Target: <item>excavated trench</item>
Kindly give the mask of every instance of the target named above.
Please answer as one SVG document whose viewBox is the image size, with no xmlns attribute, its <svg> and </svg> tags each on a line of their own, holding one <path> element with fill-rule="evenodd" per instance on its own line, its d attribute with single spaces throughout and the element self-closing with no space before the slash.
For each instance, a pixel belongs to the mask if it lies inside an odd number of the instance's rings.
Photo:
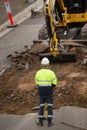
<svg viewBox="0 0 87 130">
<path fill-rule="evenodd" d="M 35 84 L 34 77 L 37 70 L 41 68 L 40 61 L 40 59 L 38 55 L 38 51 L 41 45 L 40 42 L 38 45 L 37 43 L 33 45 L 31 49 L 28 49 L 28 45 L 24 47 L 22 52 L 15 52 L 11 55 L 8 55 L 7 57 L 11 64 L 11 67 L 6 69 L 1 72 L 0 73 L 0 113 L 21 114 L 25 114 L 30 112 L 34 112 L 35 111 L 31 109 L 39 105 L 39 99 L 37 91 Z M 48 67 L 51 69 L 56 73 L 58 79 L 58 83 L 55 89 L 54 90 L 54 109 L 60 108 L 62 106 L 77 106 L 87 108 L 87 62 L 84 62 L 84 57 L 80 52 L 80 55 L 82 55 L 82 59 L 78 55 L 78 59 L 76 62 L 70 63 L 50 63 L 52 64 Z M 44 50 L 45 52 L 46 47 L 43 43 L 41 48 L 42 52 Z M 75 51 L 75 46 L 74 49 L 71 49 Z"/>
</svg>

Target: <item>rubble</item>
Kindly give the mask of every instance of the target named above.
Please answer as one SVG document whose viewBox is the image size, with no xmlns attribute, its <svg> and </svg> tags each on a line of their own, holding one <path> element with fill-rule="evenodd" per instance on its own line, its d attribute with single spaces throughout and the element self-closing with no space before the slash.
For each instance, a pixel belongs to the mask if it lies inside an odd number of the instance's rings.
<svg viewBox="0 0 87 130">
<path fill-rule="evenodd" d="M 41 44 L 37 42 L 38 43 L 33 42 L 35 43 L 31 46 L 31 50 L 30 47 L 29 49 L 27 45 L 25 46 L 24 47 L 24 48 L 18 51 L 16 51 L 12 54 L 9 54 L 7 57 L 7 59 L 13 64 L 11 65 L 17 67 L 17 68 L 22 70 L 23 69 L 32 69 L 35 63 L 35 58 L 33 58 L 37 55 L 39 55 L 39 53 L 47 51 L 47 50 L 49 47 L 48 42 L 44 41 L 46 42 L 42 42 Z"/>
<path fill-rule="evenodd" d="M 40 43 L 39 44 L 37 40 L 36 44 L 34 40 L 35 45 L 34 43 L 31 49 L 31 51 L 33 54 L 37 54 L 45 52 L 49 49 L 49 43 L 46 41 L 44 41 Z"/>
<path fill-rule="evenodd" d="M 83 39 L 87 39 L 87 22 L 83 27 L 82 29 L 81 27 L 81 35 Z"/>
<path fill-rule="evenodd" d="M 43 13 L 39 11 L 35 11 L 34 8 L 31 8 L 31 18 L 35 18 L 37 16 L 41 16 L 42 14 Z"/>
<path fill-rule="evenodd" d="M 26 70 L 30 69 L 28 70 L 32 69 L 35 63 L 35 58 L 33 58 L 37 55 L 39 59 L 39 53 L 40 55 L 45 53 L 48 52 L 49 52 L 49 45 L 48 41 L 42 40 L 43 41 L 37 40 L 35 41 L 34 39 L 33 44 L 31 47 L 32 48 L 28 48 L 27 44 L 25 47 L 24 45 L 24 48 L 18 51 L 16 51 L 12 54 L 9 54 L 7 57 L 8 60 L 11 61 L 13 67 L 14 66 L 18 68 L 18 69 L 22 70 L 26 69 Z M 76 61 L 75 66 L 77 66 L 79 64 L 87 66 L 87 47 L 84 45 L 78 43 L 72 42 L 66 43 L 68 42 L 64 42 L 63 45 L 64 45 L 64 49 L 68 52 L 70 53 L 74 53 L 76 56 Z"/>
<path fill-rule="evenodd" d="M 48 34 L 46 26 L 46 25 L 47 24 L 43 25 L 41 29 L 39 30 L 38 35 L 38 39 L 41 40 L 47 40 L 48 38 Z"/>
<path fill-rule="evenodd" d="M 32 68 L 34 63 L 34 59 L 32 55 L 31 54 L 30 50 L 27 45 L 26 46 L 25 45 L 23 49 L 19 51 L 15 51 L 14 53 L 7 56 L 7 59 L 13 63 L 11 64 L 19 69 L 31 69 Z"/>
<path fill-rule="evenodd" d="M 10 67 L 8 67 L 6 68 L 1 71 L 0 72 L 0 76 L 3 76 L 5 72 L 9 71 Z"/>
<path fill-rule="evenodd" d="M 83 48 L 85 47 L 78 47 L 77 49 L 76 47 L 77 57 L 77 59 L 78 57 L 77 62 L 82 65 L 86 65 L 87 67 L 87 47 Z"/>
</svg>

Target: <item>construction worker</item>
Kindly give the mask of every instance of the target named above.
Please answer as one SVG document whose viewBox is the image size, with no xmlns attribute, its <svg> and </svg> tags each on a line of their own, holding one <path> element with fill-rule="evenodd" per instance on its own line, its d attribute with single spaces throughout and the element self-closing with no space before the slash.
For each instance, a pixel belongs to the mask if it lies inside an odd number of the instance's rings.
<svg viewBox="0 0 87 130">
<path fill-rule="evenodd" d="M 48 127 L 52 126 L 53 125 L 52 120 L 53 110 L 52 112 L 53 100 L 53 89 L 56 85 L 57 83 L 57 79 L 55 74 L 52 70 L 48 69 L 48 67 L 49 63 L 50 63 L 48 58 L 44 57 L 41 61 L 42 68 L 36 72 L 35 77 L 35 81 L 38 88 L 38 93 L 40 98 L 40 102 L 39 117 L 39 122 L 38 120 L 37 125 L 43 126 L 43 121 L 44 117 L 43 113 L 44 115 L 44 106 L 46 102 L 47 104 L 47 109 L 48 113 L 47 117 Z"/>
</svg>

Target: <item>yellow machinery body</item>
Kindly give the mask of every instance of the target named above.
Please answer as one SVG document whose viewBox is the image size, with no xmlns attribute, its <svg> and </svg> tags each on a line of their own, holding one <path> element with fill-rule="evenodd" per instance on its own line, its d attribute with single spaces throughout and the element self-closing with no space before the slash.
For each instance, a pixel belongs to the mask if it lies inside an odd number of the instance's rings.
<svg viewBox="0 0 87 130">
<path fill-rule="evenodd" d="M 80 27 L 78 26 L 83 26 L 87 21 L 87 0 L 44 0 L 44 11 L 45 17 L 48 33 L 49 38 L 50 50 L 53 56 L 59 55 L 58 54 L 58 52 L 59 40 L 57 36 L 56 27 L 60 27 L 75 26 Z"/>
</svg>

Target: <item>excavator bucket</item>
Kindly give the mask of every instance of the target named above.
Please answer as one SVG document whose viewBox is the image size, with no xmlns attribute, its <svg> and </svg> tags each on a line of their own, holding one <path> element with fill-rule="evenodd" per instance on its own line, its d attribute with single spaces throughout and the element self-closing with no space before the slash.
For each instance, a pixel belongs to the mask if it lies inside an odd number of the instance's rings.
<svg viewBox="0 0 87 130">
<path fill-rule="evenodd" d="M 75 62 L 76 60 L 76 54 L 72 52 L 64 52 L 60 54 L 59 54 L 55 57 L 50 53 L 41 53 L 39 54 L 40 60 L 44 57 L 47 57 L 50 61 L 52 63 L 66 63 Z"/>
</svg>

